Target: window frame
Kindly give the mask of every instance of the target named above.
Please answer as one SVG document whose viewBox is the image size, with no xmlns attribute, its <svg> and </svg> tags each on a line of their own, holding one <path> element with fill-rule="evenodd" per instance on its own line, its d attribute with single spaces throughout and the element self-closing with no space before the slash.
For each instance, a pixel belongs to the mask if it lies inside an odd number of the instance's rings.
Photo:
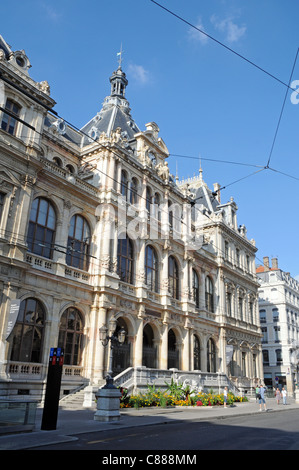
<svg viewBox="0 0 299 470">
<path fill-rule="evenodd" d="M 215 309 L 214 302 L 214 284 L 210 276 L 206 276 L 205 281 L 205 304 L 206 310 L 212 313 L 214 313 L 214 307 Z"/>
<path fill-rule="evenodd" d="M 84 319 L 82 314 L 77 308 L 73 307 L 68 307 L 62 314 L 60 320 L 58 338 L 58 347 L 64 348 L 64 364 L 72 366 L 80 366 L 82 359 L 83 346 L 84 326 Z M 74 314 L 74 319 L 69 317 Z M 71 327 L 71 321 L 74 325 L 74 327 Z M 64 321 L 65 325 L 62 324 Z"/>
<path fill-rule="evenodd" d="M 89 224 L 85 217 L 80 214 L 76 214 L 72 216 L 70 222 L 70 226 L 69 228 L 67 245 L 68 249 L 66 256 L 66 264 L 69 266 L 86 271 L 88 271 L 90 263 L 90 239 L 91 233 Z M 82 229 L 78 228 L 81 232 L 81 238 L 76 238 L 75 234 L 76 235 L 78 223 L 79 220 L 82 220 Z M 70 235 L 71 229 L 73 233 Z M 71 222 L 74 220 L 74 223 Z M 75 249 L 72 247 L 75 246 Z"/>
<path fill-rule="evenodd" d="M 152 291 L 158 293 L 159 291 L 159 265 L 157 253 L 155 249 L 152 245 L 147 245 L 145 251 L 145 282 L 148 288 Z M 149 253 L 150 249 L 152 253 L 151 258 L 149 258 Z M 153 262 L 150 264 L 151 260 Z"/>
<path fill-rule="evenodd" d="M 127 236 L 124 238 L 118 238 L 117 255 L 117 273 L 122 281 L 134 285 L 134 249 L 132 240 Z M 123 264 L 125 267 L 125 271 L 123 272 L 122 268 Z"/>
<path fill-rule="evenodd" d="M 195 307 L 198 308 L 200 307 L 200 289 L 199 276 L 197 272 L 193 267 L 192 269 L 192 298 L 195 303 Z M 196 279 L 196 283 L 195 281 Z"/>
<path fill-rule="evenodd" d="M 33 200 L 29 217 L 29 222 L 27 234 L 27 243 L 29 252 L 49 259 L 53 259 L 53 253 L 54 251 L 53 247 L 55 239 L 56 232 L 57 218 L 55 209 L 53 204 L 46 198 L 42 197 L 38 197 Z M 41 209 L 41 205 L 43 202 L 47 202 L 47 209 L 45 218 L 46 222 L 45 224 L 38 223 L 39 217 L 43 217 L 43 213 Z M 54 221 L 54 228 L 48 227 L 49 217 L 51 217 Z M 35 212 L 35 220 L 31 219 L 34 210 Z M 37 239 L 37 234 L 42 235 L 42 239 Z M 37 200 L 37 205 L 36 209 L 33 207 Z M 46 247 L 45 243 L 50 245 L 50 247 Z M 45 251 L 48 250 L 48 253 Z"/>
<path fill-rule="evenodd" d="M 170 255 L 168 259 L 168 274 L 169 288 L 169 292 L 172 298 L 179 300 L 180 298 L 180 279 L 179 272 L 178 263 L 174 256 Z"/>
<path fill-rule="evenodd" d="M 12 362 L 16 361 L 21 362 L 38 363 L 42 362 L 44 338 L 46 316 L 44 307 L 38 299 L 33 297 L 28 297 L 21 302 L 19 312 L 12 334 L 10 356 L 10 361 Z M 25 355 L 29 357 L 29 360 L 22 356 Z M 34 310 L 31 308 L 34 302 Z M 28 347 L 24 349 L 25 345 Z"/>
<path fill-rule="evenodd" d="M 11 98 L 7 98 L 1 121 L 1 129 L 11 135 L 17 136 L 16 135 L 18 127 L 19 118 L 22 107 L 21 105 L 12 99 Z"/>
</svg>

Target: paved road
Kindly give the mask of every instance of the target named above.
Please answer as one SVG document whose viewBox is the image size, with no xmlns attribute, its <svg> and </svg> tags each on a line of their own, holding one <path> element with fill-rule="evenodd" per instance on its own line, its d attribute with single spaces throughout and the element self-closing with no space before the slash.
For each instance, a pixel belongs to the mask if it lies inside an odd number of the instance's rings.
<svg viewBox="0 0 299 470">
<path fill-rule="evenodd" d="M 160 450 L 186 451 L 192 456 L 192 451 L 203 450 L 299 450 L 299 410 L 286 410 L 282 413 L 263 412 L 252 415 L 227 417 L 222 420 L 207 419 L 207 421 L 185 420 L 156 425 L 142 426 L 134 429 L 118 429 L 101 432 L 96 432 L 74 435 L 75 441 L 41 447 L 37 449 L 54 450 L 75 450 L 120 451 L 141 450 L 145 451 Z"/>
</svg>

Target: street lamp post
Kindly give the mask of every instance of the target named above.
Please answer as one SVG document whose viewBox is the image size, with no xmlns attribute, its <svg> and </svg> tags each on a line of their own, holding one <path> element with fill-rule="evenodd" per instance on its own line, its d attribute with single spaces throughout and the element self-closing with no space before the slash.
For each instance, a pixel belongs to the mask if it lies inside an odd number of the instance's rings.
<svg viewBox="0 0 299 470">
<path fill-rule="evenodd" d="M 116 322 L 115 318 L 112 318 L 109 323 L 109 328 L 102 326 L 99 331 L 100 340 L 105 348 L 110 342 L 110 350 L 109 355 L 108 370 L 106 378 L 106 385 L 98 390 L 96 395 L 97 399 L 97 410 L 94 416 L 94 420 L 107 421 L 115 421 L 120 419 L 120 414 L 119 410 L 120 406 L 120 391 L 115 387 L 112 374 L 113 354 L 114 347 L 124 343 L 125 337 L 125 331 L 122 327 L 116 335 Z"/>
<path fill-rule="evenodd" d="M 117 321 L 113 318 L 109 321 L 109 329 L 104 325 L 99 329 L 99 333 L 100 339 L 104 347 L 108 345 L 110 340 L 110 350 L 108 366 L 108 372 L 106 378 L 106 383 L 105 388 L 115 388 L 112 375 L 113 373 L 112 369 L 113 361 L 113 351 L 115 347 L 124 343 L 125 339 L 125 332 L 124 328 L 121 328 L 117 335 L 115 333 Z"/>
</svg>

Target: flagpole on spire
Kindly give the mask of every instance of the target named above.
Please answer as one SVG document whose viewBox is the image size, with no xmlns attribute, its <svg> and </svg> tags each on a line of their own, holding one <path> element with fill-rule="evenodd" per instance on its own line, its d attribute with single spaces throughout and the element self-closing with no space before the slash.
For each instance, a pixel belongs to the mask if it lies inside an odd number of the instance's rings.
<svg viewBox="0 0 299 470">
<path fill-rule="evenodd" d="M 199 153 L 200 166 L 199 171 L 200 181 L 202 181 L 202 167 L 201 160 L 201 156 Z"/>
<path fill-rule="evenodd" d="M 122 49 L 122 43 L 121 45 L 120 52 L 117 53 L 117 57 L 120 57 L 118 58 L 119 68 L 121 68 L 122 60 L 123 60 L 122 55 L 124 51 Z"/>
</svg>

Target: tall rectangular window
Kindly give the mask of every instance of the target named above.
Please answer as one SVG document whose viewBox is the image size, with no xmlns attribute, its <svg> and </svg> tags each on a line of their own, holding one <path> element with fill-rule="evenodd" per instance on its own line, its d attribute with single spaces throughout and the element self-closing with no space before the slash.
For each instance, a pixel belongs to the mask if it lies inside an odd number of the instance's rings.
<svg viewBox="0 0 299 470">
<path fill-rule="evenodd" d="M 15 135 L 16 134 L 17 124 L 17 119 L 20 113 L 20 106 L 9 99 L 7 99 L 5 109 L 7 112 L 4 111 L 1 124 L 1 129 L 11 134 L 11 135 Z"/>
</svg>

